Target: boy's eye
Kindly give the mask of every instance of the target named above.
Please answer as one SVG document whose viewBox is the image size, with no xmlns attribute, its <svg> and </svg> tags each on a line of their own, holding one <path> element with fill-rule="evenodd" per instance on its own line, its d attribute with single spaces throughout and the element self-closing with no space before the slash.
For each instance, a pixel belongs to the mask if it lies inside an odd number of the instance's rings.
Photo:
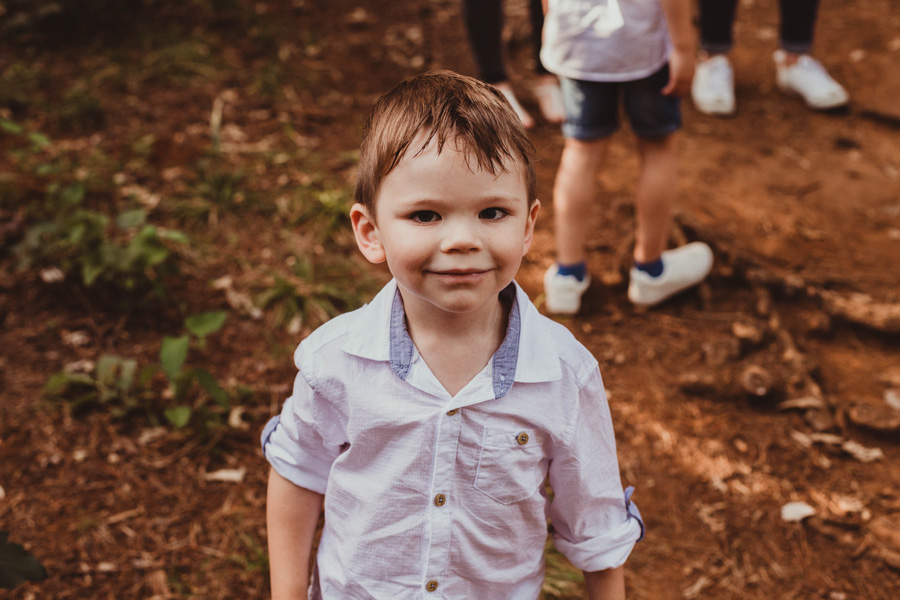
<svg viewBox="0 0 900 600">
<path fill-rule="evenodd" d="M 481 211 L 479 214 L 479 218 L 489 220 L 497 220 L 502 218 L 508 214 L 504 209 L 492 207 Z"/>
<path fill-rule="evenodd" d="M 415 222 L 426 223 L 434 222 L 440 220 L 440 215 L 434 211 L 426 210 L 421 211 L 417 211 L 413 213 L 409 216 L 409 219 Z"/>
</svg>

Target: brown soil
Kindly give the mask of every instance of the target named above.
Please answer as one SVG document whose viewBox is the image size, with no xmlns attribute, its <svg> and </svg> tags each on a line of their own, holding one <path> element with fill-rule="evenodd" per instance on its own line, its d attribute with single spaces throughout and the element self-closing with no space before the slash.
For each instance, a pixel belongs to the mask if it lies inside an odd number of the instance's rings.
<svg viewBox="0 0 900 600">
<path fill-rule="evenodd" d="M 840 114 L 815 113 L 773 87 L 777 7 L 770 1 L 742 3 L 735 54 L 739 113 L 729 120 L 704 117 L 686 103 L 675 242 L 697 238 L 713 245 L 718 262 L 708 283 L 653 310 L 637 310 L 626 301 L 623 276 L 629 251 L 636 158 L 630 133 L 616 135 L 598 199 L 590 266 L 596 277 L 581 314 L 564 322 L 597 356 L 609 390 L 624 482 L 633 485 L 649 531 L 627 562 L 630 598 L 900 599 L 900 445 L 900 413 L 886 401 L 886 392 L 900 389 L 900 326 L 897 258 L 900 254 L 900 5 L 895 1 L 822 2 L 815 53 L 852 93 L 852 106 Z M 72 284 L 44 284 L 36 272 L 18 270 L 9 251 L 0 256 L 0 528 L 44 562 L 50 577 L 0 594 L 3 598 L 267 598 L 264 509 L 266 466 L 257 445 L 258 430 L 286 396 L 294 372 L 288 355 L 300 336 L 233 312 L 202 358 L 218 378 L 253 390 L 238 426 L 207 435 L 157 428 L 141 413 L 118 419 L 102 409 L 76 412 L 40 398 L 45 379 L 68 363 L 109 352 L 153 362 L 161 334 L 178 335 L 180 314 L 227 307 L 225 294 L 208 283 L 226 274 L 250 288 L 257 274 L 278 266 L 291 251 L 318 249 L 309 232 L 294 231 L 269 213 L 222 214 L 212 221 L 196 260 L 159 310 L 106 311 L 103 299 Z M 347 186 L 362 119 L 375 98 L 405 77 L 432 66 L 473 73 L 456 1 L 391 2 L 248 2 L 248 10 L 273 33 L 267 45 L 216 22 L 199 23 L 230 74 L 197 86 L 143 86 L 131 104 L 128 91 L 104 92 L 105 124 L 93 137 L 68 135 L 73 144 L 98 145 L 112 154 L 147 132 L 156 134 L 152 167 L 141 183 L 153 192 L 174 193 L 163 171 L 195 161 L 207 145 L 212 99 L 230 88 L 224 117 L 253 143 L 277 134 L 291 122 L 300 146 L 318 157 L 314 173 L 275 162 L 254 170 L 241 184 L 272 201 L 282 187 L 324 171 Z M 541 273 L 552 260 L 552 183 L 563 139 L 556 128 L 541 124 L 532 134 L 540 154 L 539 191 L 544 202 L 535 243 L 518 279 L 539 302 Z M 102 43 L 85 40 L 49 45 L 38 36 L 22 51 L 21 41 L 0 40 L 0 67 L 7 69 L 19 51 L 63 89 L 105 52 Z M 524 1 L 508 0 L 510 68 L 526 106 L 532 109 Z M 287 95 L 261 99 L 249 81 L 281 52 Z M 555 562 L 547 579 L 546 598 L 581 598 L 567 568 Z M 781 507 L 791 501 L 807 502 L 817 513 L 800 523 L 782 520 Z M 200 11 L 164 9 L 147 2 L 155 21 L 199 18 Z M 208 472 L 246 468 L 240 483 L 208 481 Z M 87 334 L 84 345 L 67 343 L 73 330 Z M 16 207 L 5 207 L 0 216 L 8 226 Z M 233 164 L 246 166 L 248 159 L 226 152 Z"/>
</svg>

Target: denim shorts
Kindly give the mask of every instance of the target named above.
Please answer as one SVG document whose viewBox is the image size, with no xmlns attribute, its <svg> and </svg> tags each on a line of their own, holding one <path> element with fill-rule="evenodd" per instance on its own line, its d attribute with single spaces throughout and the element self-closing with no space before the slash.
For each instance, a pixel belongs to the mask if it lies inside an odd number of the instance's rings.
<svg viewBox="0 0 900 600">
<path fill-rule="evenodd" d="M 625 82 L 597 82 L 559 78 L 567 117 L 562 129 L 565 137 L 588 141 L 608 137 L 619 128 L 619 95 L 623 94 L 623 106 L 634 133 L 639 137 L 653 138 L 664 137 L 681 128 L 682 123 L 679 97 L 662 95 L 661 90 L 667 85 L 669 78 L 669 68 L 667 64 L 647 78 Z"/>
</svg>

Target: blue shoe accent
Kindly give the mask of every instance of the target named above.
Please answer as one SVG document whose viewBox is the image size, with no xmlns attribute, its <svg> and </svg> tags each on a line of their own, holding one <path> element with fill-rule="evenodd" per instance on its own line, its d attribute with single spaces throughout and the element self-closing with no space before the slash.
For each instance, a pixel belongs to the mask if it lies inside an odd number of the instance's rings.
<svg viewBox="0 0 900 600">
<path fill-rule="evenodd" d="M 646 273 L 652 277 L 658 277 L 662 274 L 664 266 L 661 257 L 653 261 L 642 263 L 635 261 L 634 265 L 636 269 Z"/>
<path fill-rule="evenodd" d="M 583 261 L 570 265 L 562 265 L 557 263 L 557 274 L 563 276 L 574 276 L 579 281 L 584 281 L 587 274 L 587 268 L 586 263 Z"/>
</svg>

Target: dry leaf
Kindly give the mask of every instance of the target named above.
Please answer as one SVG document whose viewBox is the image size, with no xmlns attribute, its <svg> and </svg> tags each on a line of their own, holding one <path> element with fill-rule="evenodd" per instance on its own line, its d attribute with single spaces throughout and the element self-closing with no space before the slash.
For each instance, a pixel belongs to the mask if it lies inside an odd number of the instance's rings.
<svg viewBox="0 0 900 600">
<path fill-rule="evenodd" d="M 799 522 L 815 514 L 816 510 L 806 502 L 790 502 L 782 506 L 781 511 L 781 519 L 787 522 Z"/>
</svg>

